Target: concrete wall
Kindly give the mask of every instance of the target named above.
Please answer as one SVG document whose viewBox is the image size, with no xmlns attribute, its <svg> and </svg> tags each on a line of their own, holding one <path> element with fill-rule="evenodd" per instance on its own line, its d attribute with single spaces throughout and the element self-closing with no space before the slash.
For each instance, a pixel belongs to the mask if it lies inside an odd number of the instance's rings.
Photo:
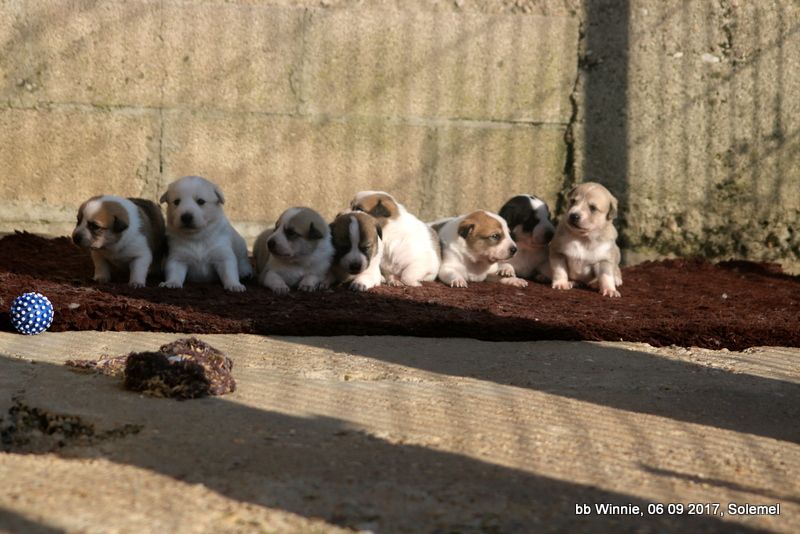
<svg viewBox="0 0 800 534">
<path fill-rule="evenodd" d="M 393 191 L 409 208 L 429 219 L 482 207 L 496 210 L 510 194 L 533 191 L 559 207 L 561 194 L 577 181 L 592 179 L 606 183 L 620 199 L 622 240 L 627 261 L 672 254 L 779 260 L 795 266 L 800 255 L 800 101 L 795 94 L 800 86 L 800 14 L 796 2 L 705 2 L 536 0 L 103 0 L 0 0 L 0 231 L 16 229 L 53 233 L 68 232 L 80 201 L 101 191 L 156 199 L 167 183 L 185 174 L 202 174 L 221 183 L 228 197 L 227 212 L 249 238 L 290 205 L 310 205 L 332 218 L 358 189 L 377 188 Z"/>
<path fill-rule="evenodd" d="M 226 193 L 228 214 L 250 238 L 290 205 L 311 205 L 330 218 L 343 209 L 356 191 L 368 188 L 387 189 L 425 218 L 445 217 L 480 207 L 497 210 L 508 196 L 519 191 L 537 191 L 553 201 L 561 187 L 565 158 L 564 135 L 572 110 L 569 98 L 577 70 L 578 19 L 570 16 L 517 16 L 501 9 L 494 13 L 385 2 L 322 6 L 320 2 L 114 1 L 35 1 L 3 2 L 0 44 L 0 226 L 63 234 L 71 228 L 80 201 L 102 191 L 156 198 L 169 182 L 185 174 L 201 174 L 220 183 Z"/>
<path fill-rule="evenodd" d="M 769 2 L 731 1 L 678 2 L 674 1 L 590 1 L 583 15 L 578 93 L 581 105 L 575 123 L 570 126 L 575 140 L 573 173 L 577 180 L 600 177 L 622 200 L 622 243 L 629 261 L 664 255 L 701 255 L 712 258 L 738 257 L 778 261 L 796 271 L 800 268 L 800 92 L 800 4 L 790 0 Z"/>
</svg>

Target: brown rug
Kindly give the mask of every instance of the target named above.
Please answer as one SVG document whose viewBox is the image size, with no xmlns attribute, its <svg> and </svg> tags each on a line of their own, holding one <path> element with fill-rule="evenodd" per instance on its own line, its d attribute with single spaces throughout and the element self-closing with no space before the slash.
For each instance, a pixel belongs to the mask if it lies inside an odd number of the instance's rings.
<svg viewBox="0 0 800 534">
<path fill-rule="evenodd" d="M 713 264 L 700 260 L 674 260 L 650 262 L 623 269 L 622 299 L 608 299 L 583 288 L 560 293 L 536 282 L 523 290 L 492 283 L 476 283 L 465 289 L 452 289 L 440 283 L 427 283 L 421 288 L 395 288 L 384 286 L 360 295 L 341 288 L 314 294 L 293 293 L 280 297 L 251 281 L 245 294 L 226 293 L 219 285 L 189 285 L 182 290 L 159 289 L 156 281 L 149 281 L 150 287 L 130 290 L 124 282 L 97 285 L 91 280 L 92 264 L 87 252 L 73 245 L 68 238 L 48 239 L 21 232 L 0 239 L 0 329 L 12 331 L 7 311 L 14 297 L 26 291 L 38 291 L 49 297 L 57 310 L 50 331 L 84 330 L 157 331 L 191 333 L 246 333 L 284 335 L 405 335 L 435 337 L 469 337 L 487 340 L 618 340 L 646 342 L 656 346 L 675 345 L 737 350 L 759 345 L 800 346 L 800 277 L 782 274 L 779 265 L 736 261 Z"/>
</svg>

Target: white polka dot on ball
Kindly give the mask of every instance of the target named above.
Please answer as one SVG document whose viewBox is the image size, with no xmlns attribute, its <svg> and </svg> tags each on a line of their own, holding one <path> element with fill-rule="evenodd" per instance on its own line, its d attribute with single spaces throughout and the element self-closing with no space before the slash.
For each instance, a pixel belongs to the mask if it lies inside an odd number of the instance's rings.
<svg viewBox="0 0 800 534">
<path fill-rule="evenodd" d="M 18 332 L 27 335 L 36 335 L 48 329 L 52 323 L 54 316 L 54 309 L 52 304 L 49 299 L 40 293 L 29 292 L 21 295 L 14 300 L 9 310 L 9 314 L 11 319 L 12 324 Z"/>
</svg>

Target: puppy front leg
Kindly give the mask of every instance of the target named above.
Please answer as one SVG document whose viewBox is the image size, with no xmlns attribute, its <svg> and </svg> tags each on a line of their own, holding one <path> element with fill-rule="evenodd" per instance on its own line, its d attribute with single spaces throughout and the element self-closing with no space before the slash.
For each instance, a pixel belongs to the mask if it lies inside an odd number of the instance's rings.
<svg viewBox="0 0 800 534">
<path fill-rule="evenodd" d="M 516 273 L 514 267 L 509 263 L 498 263 L 497 266 L 497 275 L 500 277 L 516 277 Z"/>
<path fill-rule="evenodd" d="M 595 267 L 595 272 L 600 292 L 602 296 L 613 297 L 621 297 L 620 293 L 616 288 L 615 272 L 614 265 L 609 262 L 599 262 Z"/>
<path fill-rule="evenodd" d="M 132 260 L 129 266 L 130 273 L 129 280 L 129 286 L 135 288 L 145 287 L 146 283 L 146 278 L 152 262 L 152 255 L 148 253 Z"/>
<path fill-rule="evenodd" d="M 274 271 L 264 270 L 266 271 L 262 271 L 260 282 L 275 293 L 280 295 L 289 294 L 290 289 L 283 279 Z"/>
<path fill-rule="evenodd" d="M 177 288 L 182 288 L 188 271 L 188 265 L 175 259 L 167 259 L 165 266 L 165 281 L 160 283 L 158 287 Z"/>
<path fill-rule="evenodd" d="M 239 275 L 239 266 L 236 257 L 231 253 L 222 259 L 214 263 L 214 267 L 222 283 L 225 290 L 233 292 L 244 292 L 247 288 L 240 282 Z"/>
<path fill-rule="evenodd" d="M 111 265 L 107 260 L 98 253 L 92 251 L 91 255 L 94 266 L 94 274 L 93 278 L 95 282 L 106 283 L 111 280 Z"/>
<path fill-rule="evenodd" d="M 354 279 L 350 283 L 349 288 L 351 291 L 362 292 L 381 284 L 381 275 L 378 269 L 371 270 L 369 269 L 352 278 Z"/>
<path fill-rule="evenodd" d="M 496 263 L 491 266 L 487 275 L 487 280 L 489 281 L 498 282 L 505 285 L 509 285 L 513 287 L 523 288 L 528 286 L 528 282 L 526 280 L 516 277 L 514 269 L 510 264 L 502 264 Z"/>
<path fill-rule="evenodd" d="M 568 278 L 567 264 L 566 259 L 563 255 L 558 254 L 556 255 L 551 255 L 550 260 L 550 265 L 552 272 L 552 282 L 551 287 L 555 289 L 566 290 L 573 288 L 573 283 Z"/>
<path fill-rule="evenodd" d="M 443 264 L 439 271 L 439 279 L 444 283 L 455 288 L 464 288 L 468 287 L 467 281 L 462 273 L 458 269 L 453 266 Z"/>
<path fill-rule="evenodd" d="M 313 292 L 318 290 L 320 285 L 321 281 L 320 277 L 313 273 L 308 273 L 302 278 L 298 284 L 298 290 L 306 292 Z"/>
</svg>

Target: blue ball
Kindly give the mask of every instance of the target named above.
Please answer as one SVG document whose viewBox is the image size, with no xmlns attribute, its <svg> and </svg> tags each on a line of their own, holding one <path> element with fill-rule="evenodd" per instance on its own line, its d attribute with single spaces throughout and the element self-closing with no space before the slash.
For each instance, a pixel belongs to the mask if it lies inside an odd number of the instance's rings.
<svg viewBox="0 0 800 534">
<path fill-rule="evenodd" d="M 52 304 L 48 298 L 39 293 L 28 292 L 21 295 L 14 300 L 9 311 L 12 324 L 20 333 L 27 335 L 35 335 L 47 330 L 53 321 L 54 313 L 54 309 Z"/>
</svg>

